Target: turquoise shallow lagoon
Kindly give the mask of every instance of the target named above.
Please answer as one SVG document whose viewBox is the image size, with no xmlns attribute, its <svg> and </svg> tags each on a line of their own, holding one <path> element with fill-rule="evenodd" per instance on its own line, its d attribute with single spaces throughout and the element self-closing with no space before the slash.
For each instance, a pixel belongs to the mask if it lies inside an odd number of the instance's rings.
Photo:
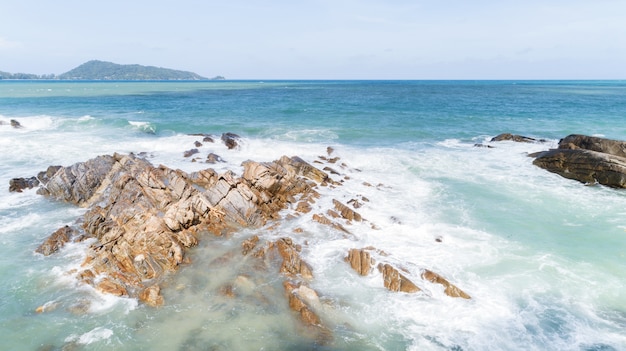
<svg viewBox="0 0 626 351">
<path fill-rule="evenodd" d="M 5 350 L 261 350 L 626 350 L 626 192 L 599 186 L 588 186 L 536 168 L 527 154 L 555 147 L 561 137 L 574 133 L 626 140 L 626 81 L 260 81 L 144 82 L 0 81 L 0 192 L 0 343 Z M 281 282 L 265 277 L 242 283 L 243 299 L 226 300 L 214 291 L 222 284 L 246 273 L 245 263 L 211 267 L 213 259 L 239 248 L 227 238 L 205 238 L 190 254 L 193 263 L 171 276 L 164 290 L 165 306 L 155 309 L 129 299 L 100 295 L 66 273 L 81 264 L 86 243 L 67 245 L 56 255 L 44 257 L 33 252 L 40 242 L 60 226 L 74 223 L 84 210 L 52 201 L 28 191 L 19 194 L 7 192 L 10 178 L 31 176 L 51 165 L 69 165 L 101 154 L 147 152 L 150 162 L 189 171 L 211 166 L 182 157 L 202 132 L 218 136 L 226 131 L 242 136 L 240 149 L 228 150 L 220 143 L 203 145 L 202 152 L 216 152 L 228 162 L 216 165 L 217 170 L 241 171 L 240 163 L 248 159 L 267 161 L 294 154 L 312 163 L 331 146 L 347 167 L 344 173 L 352 180 L 332 196 L 360 194 L 371 201 L 358 211 L 379 228 L 356 226 L 350 239 L 307 221 L 283 222 L 281 230 L 305 229 L 297 240 L 307 243 L 301 255 L 316 269 L 313 287 L 327 304 L 326 316 L 335 338 L 331 345 L 318 345 L 308 339 L 281 294 Z M 451 299 L 434 287 L 419 294 L 394 294 L 381 287 L 377 277 L 358 278 L 342 260 L 349 248 L 372 245 L 386 252 L 415 278 L 423 268 L 436 271 L 473 296 L 471 300 Z M 503 131 L 546 140 L 539 143 L 489 142 Z M 265 231 L 244 230 L 237 237 L 275 235 Z M 24 128 L 11 128 L 10 119 L 18 120 Z M 35 313 L 39 306 L 49 306 L 49 312 Z M 385 185 L 365 188 L 364 183 Z"/>
</svg>

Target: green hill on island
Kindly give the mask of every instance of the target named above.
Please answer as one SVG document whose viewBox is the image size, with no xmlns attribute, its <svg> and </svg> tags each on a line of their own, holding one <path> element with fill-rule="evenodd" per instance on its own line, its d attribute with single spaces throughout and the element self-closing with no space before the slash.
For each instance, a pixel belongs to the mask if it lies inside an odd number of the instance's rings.
<svg viewBox="0 0 626 351">
<path fill-rule="evenodd" d="M 146 66 L 135 64 L 125 64 L 125 65 L 96 60 L 91 60 L 69 71 L 57 76 L 53 74 L 49 75 L 40 75 L 21 73 L 17 73 L 13 74 L 0 71 L 0 79 L 47 79 L 70 80 L 209 80 L 209 78 L 203 77 L 193 72 L 183 71 L 151 66 Z M 212 80 L 220 80 L 225 78 L 218 76 Z"/>
</svg>

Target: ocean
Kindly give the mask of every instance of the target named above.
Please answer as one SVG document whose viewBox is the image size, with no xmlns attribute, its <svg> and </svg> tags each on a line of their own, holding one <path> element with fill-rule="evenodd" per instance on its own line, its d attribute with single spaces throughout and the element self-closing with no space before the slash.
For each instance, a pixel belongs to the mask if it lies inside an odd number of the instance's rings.
<svg viewBox="0 0 626 351">
<path fill-rule="evenodd" d="M 626 350 L 626 191 L 579 183 L 535 167 L 527 154 L 556 147 L 559 139 L 574 133 L 626 140 L 626 81 L 236 81 L 166 82 L 0 81 L 0 344 L 1 350 L 580 350 L 591 351 Z M 105 154 L 143 152 L 151 163 L 190 172 L 206 168 L 241 173 L 243 160 L 272 161 L 284 155 L 298 156 L 312 164 L 330 148 L 346 167 L 337 168 L 346 180 L 342 187 L 319 189 L 322 197 L 346 201 L 357 196 L 370 200 L 357 210 L 369 223 L 350 225 L 350 237 L 310 220 L 309 215 L 282 223 L 279 232 L 263 229 L 244 229 L 230 237 L 205 236 L 189 253 L 191 262 L 169 276 L 162 290 L 166 304 L 154 309 L 134 299 L 102 295 L 69 274 L 81 265 L 88 242 L 67 244 L 56 254 L 44 257 L 33 250 L 57 228 L 75 223 L 86 210 L 37 195 L 34 189 L 12 194 L 7 190 L 11 178 L 32 176 L 52 165 L 69 165 Z M 301 257 L 311 265 L 315 277 L 311 283 L 324 303 L 322 317 L 334 335 L 330 344 L 318 344 L 306 336 L 284 296 L 272 296 L 266 286 L 282 284 L 279 278 L 265 277 L 265 284 L 243 283 L 247 292 L 241 299 L 226 299 L 215 292 L 223 282 L 242 274 L 239 264 L 215 265 L 213 260 L 240 248 L 241 239 L 254 235 L 269 239 L 287 234 L 303 246 Z M 361 278 L 343 261 L 349 249 L 370 246 L 382 251 L 424 290 L 414 294 L 390 292 L 383 287 L 378 272 Z M 229 151 L 222 143 L 203 143 L 201 153 L 217 153 L 226 162 L 208 165 L 183 156 L 204 133 L 219 136 L 227 131 L 240 135 L 240 147 Z M 447 297 L 439 285 L 424 284 L 418 276 L 423 269 L 435 271 L 473 297 L 469 300 Z M 505 132 L 536 138 L 536 143 L 490 142 L 492 137 Z M 253 296 L 260 294 L 269 302 L 261 305 Z M 12 128 L 10 121 L 17 120 L 23 128 Z"/>
</svg>

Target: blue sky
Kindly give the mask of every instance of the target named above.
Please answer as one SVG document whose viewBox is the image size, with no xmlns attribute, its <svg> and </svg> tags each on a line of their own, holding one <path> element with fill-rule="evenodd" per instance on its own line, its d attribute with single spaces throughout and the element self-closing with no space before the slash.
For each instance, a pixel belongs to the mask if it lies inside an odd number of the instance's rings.
<svg viewBox="0 0 626 351">
<path fill-rule="evenodd" d="M 61 74 L 93 58 L 127 65 L 133 63 L 193 71 L 208 77 L 222 75 L 230 79 L 626 79 L 626 1 L 622 0 L 502 0 L 496 1 L 474 0 L 317 0 L 301 1 L 203 0 L 111 0 L 103 1 L 81 0 L 3 0 L 0 4 L 0 71 Z"/>
</svg>

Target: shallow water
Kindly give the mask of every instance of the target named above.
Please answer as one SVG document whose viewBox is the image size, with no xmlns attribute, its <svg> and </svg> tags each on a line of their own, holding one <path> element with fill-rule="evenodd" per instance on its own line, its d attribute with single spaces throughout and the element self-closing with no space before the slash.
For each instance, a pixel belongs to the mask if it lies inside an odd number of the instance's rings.
<svg viewBox="0 0 626 351">
<path fill-rule="evenodd" d="M 294 349 L 349 350 L 615 350 L 626 349 L 626 288 L 626 241 L 625 192 L 581 184 L 535 168 L 527 154 L 556 146 L 558 139 L 573 132 L 625 139 L 626 83 L 610 82 L 289 82 L 150 82 L 0 82 L 0 147 L 3 157 L 0 166 L 0 215 L 0 337 L 7 350 L 60 349 L 64 347 L 89 350 L 121 349 L 222 350 Z M 241 162 L 250 159 L 268 161 L 295 154 L 312 163 L 331 145 L 346 167 L 332 166 L 342 173 L 343 187 L 319 189 L 322 195 L 311 213 L 324 212 L 334 197 L 344 203 L 353 198 L 370 200 L 357 210 L 368 222 L 345 225 L 351 236 L 310 221 L 308 215 L 285 221 L 275 229 L 246 229 L 226 239 L 207 235 L 189 253 L 192 263 L 169 277 L 162 293 L 166 302 L 162 308 L 148 308 L 134 300 L 104 296 L 77 282 L 68 271 L 79 266 L 87 243 L 68 245 L 57 254 L 46 258 L 33 252 L 41 241 L 61 226 L 73 223 L 85 210 L 45 199 L 28 190 L 19 194 L 6 192 L 10 178 L 34 175 L 51 164 L 67 165 L 112 152 L 147 152 L 149 161 L 190 172 L 209 166 L 182 156 L 200 138 L 187 133 L 220 133 L 229 131 L 242 135 L 241 148 L 229 151 L 220 143 L 203 143 L 200 156 L 213 151 L 227 161 L 215 169 L 241 171 Z M 332 343 L 320 345 L 287 307 L 281 276 L 257 268 L 253 260 L 240 255 L 240 241 L 255 234 L 267 240 L 288 236 L 303 246 L 302 256 L 314 269 L 313 287 L 321 297 L 320 316 L 334 335 Z M 417 294 L 392 293 L 383 288 L 379 273 L 359 278 L 343 260 L 348 250 L 372 245 L 388 255 L 374 254 L 376 260 L 400 265 L 424 291 Z M 423 268 L 437 272 L 472 296 L 471 300 L 448 298 L 440 287 L 418 279 Z M 541 143 L 488 142 L 503 131 L 547 139 Z M 219 290 L 231 283 L 236 298 L 225 297 Z M 9 119 L 17 119 L 25 128 L 10 128 Z M 476 143 L 491 144 L 493 149 L 474 147 Z M 46 313 L 34 312 L 43 305 Z"/>
</svg>

